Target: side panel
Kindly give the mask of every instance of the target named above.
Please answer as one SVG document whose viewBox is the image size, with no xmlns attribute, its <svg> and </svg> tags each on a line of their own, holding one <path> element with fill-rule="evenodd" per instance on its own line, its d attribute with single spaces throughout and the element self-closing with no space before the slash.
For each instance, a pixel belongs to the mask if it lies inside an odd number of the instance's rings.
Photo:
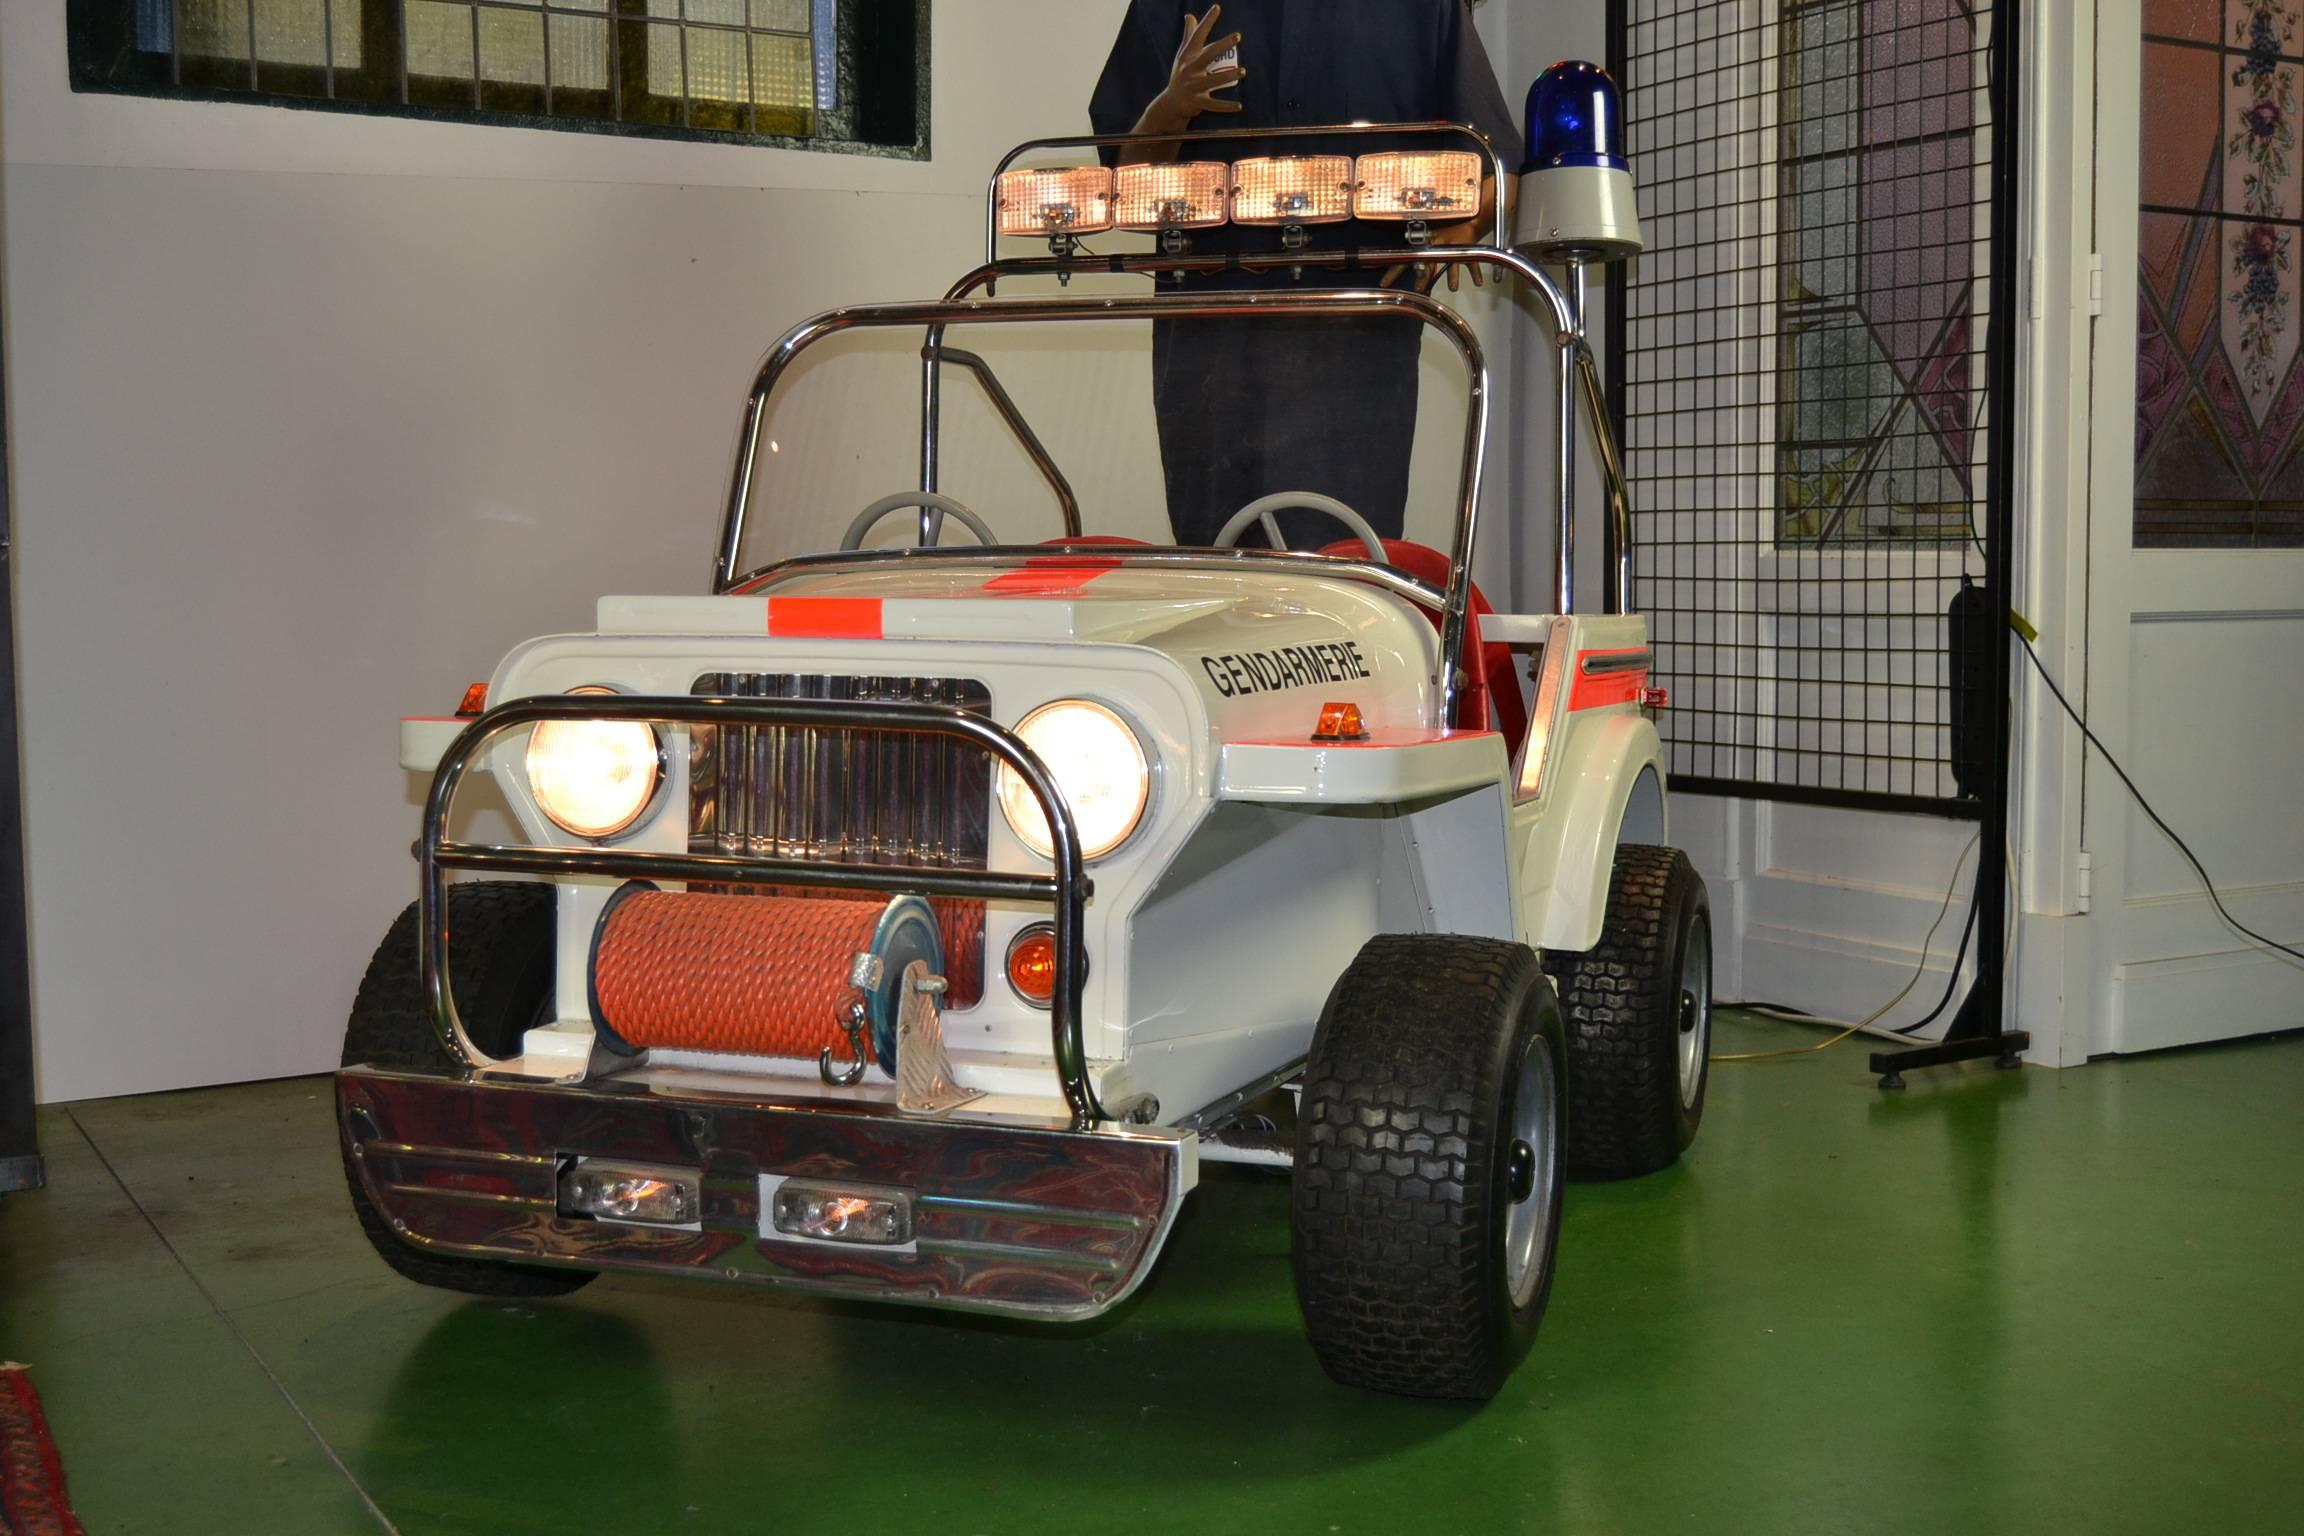
<svg viewBox="0 0 2304 1536">
<path fill-rule="evenodd" d="M 1526 941 L 1541 949 L 1587 950 L 1600 938 L 1615 853 L 1631 808 L 1639 835 L 1655 842 L 1669 839 L 1662 795 L 1661 741 L 1652 722 L 1625 705 L 1596 715 L 1571 716 L 1567 739 L 1560 744 L 1551 789 L 1543 800 L 1515 808 L 1513 837 L 1520 856 Z"/>
</svg>

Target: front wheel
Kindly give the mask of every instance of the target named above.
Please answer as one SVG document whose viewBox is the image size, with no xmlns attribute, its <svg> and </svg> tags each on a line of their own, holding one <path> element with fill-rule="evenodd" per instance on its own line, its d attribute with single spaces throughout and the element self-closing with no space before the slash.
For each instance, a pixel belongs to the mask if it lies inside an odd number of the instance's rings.
<svg viewBox="0 0 2304 1536">
<path fill-rule="evenodd" d="M 1305 1070 L 1292 1196 L 1295 1282 L 1311 1343 L 1328 1374 L 1347 1385 L 1414 1396 L 1484 1399 L 1494 1395 L 1532 1340 L 1551 1291 L 1564 1178 L 1565 1059 L 1560 1006 L 1532 951 L 1517 943 L 1460 936 L 1394 935 L 1371 939 L 1338 982 L 1321 1019 Z"/>
<path fill-rule="evenodd" d="M 546 1017 L 552 997 L 555 927 L 553 888 L 538 884 L 475 882 L 449 886 L 447 914 L 454 939 L 450 952 L 450 980 L 468 1033 L 480 1051 L 497 1058 L 518 1055 L 523 1032 Z M 418 908 L 412 902 L 392 925 L 362 980 L 346 1030 L 341 1064 L 423 1072 L 454 1066 L 433 1028 L 420 986 Z M 435 1287 L 500 1298 L 542 1298 L 569 1294 L 595 1278 L 592 1272 L 429 1254 L 402 1240 L 366 1193 L 359 1167 L 346 1145 L 343 1160 L 352 1203 L 363 1233 L 387 1265 L 406 1278 Z"/>
</svg>

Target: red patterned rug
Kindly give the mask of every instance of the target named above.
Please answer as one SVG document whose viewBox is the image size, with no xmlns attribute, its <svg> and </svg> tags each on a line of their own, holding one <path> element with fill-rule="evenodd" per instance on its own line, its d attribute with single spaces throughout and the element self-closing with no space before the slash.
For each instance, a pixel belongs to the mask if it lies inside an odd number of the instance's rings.
<svg viewBox="0 0 2304 1536">
<path fill-rule="evenodd" d="M 85 1529 L 69 1507 L 63 1469 L 36 1394 L 22 1366 L 0 1362 L 0 1536 L 86 1536 Z"/>
</svg>

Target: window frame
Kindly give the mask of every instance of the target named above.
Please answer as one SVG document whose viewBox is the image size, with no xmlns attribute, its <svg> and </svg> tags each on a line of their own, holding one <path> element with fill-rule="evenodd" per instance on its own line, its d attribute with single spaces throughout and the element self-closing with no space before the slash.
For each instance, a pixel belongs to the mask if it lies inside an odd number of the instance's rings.
<svg viewBox="0 0 2304 1536">
<path fill-rule="evenodd" d="M 676 104 L 682 121 L 666 122 L 549 112 L 543 86 L 484 81 L 456 79 L 451 91 L 413 83 L 405 76 L 404 0 L 366 0 L 362 7 L 362 68 L 220 60 L 215 69 L 185 69 L 195 56 L 140 47 L 141 12 L 172 0 L 66 0 L 69 81 L 73 92 L 262 106 L 384 117 L 916 160 L 930 159 L 930 0 L 832 0 L 837 6 L 837 108 L 812 108 L 817 123 L 807 134 L 693 123 L 693 97 L 653 99 Z M 648 15 L 641 0 L 610 0 L 605 12 L 587 13 L 607 23 L 612 40 L 682 23 Z M 609 92 L 621 107 L 625 81 L 647 82 L 647 55 L 629 58 L 611 41 Z M 251 77 L 245 85 L 226 82 L 231 70 Z M 507 7 L 521 14 L 541 14 L 536 7 Z"/>
</svg>

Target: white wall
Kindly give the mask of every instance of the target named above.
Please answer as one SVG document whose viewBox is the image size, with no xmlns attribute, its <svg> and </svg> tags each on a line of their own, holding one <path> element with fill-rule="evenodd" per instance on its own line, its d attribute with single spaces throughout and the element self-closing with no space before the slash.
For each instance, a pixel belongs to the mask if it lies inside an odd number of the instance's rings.
<svg viewBox="0 0 2304 1536">
<path fill-rule="evenodd" d="M 927 163 L 70 93 L 61 0 L 0 4 L 0 73 L 30 877 L 40 1096 L 50 1101 L 318 1070 L 333 1065 L 345 1009 L 378 936 L 413 889 L 414 787 L 393 763 L 397 716 L 445 709 L 518 638 L 587 625 L 598 593 L 702 588 L 741 391 L 766 342 L 804 314 L 842 302 L 932 295 L 977 259 L 984 171 L 1011 142 L 1085 123 L 1085 101 L 1124 1 L 949 0 L 935 8 L 933 160 Z M 1482 12 L 1503 60 L 1504 7 Z M 1506 454 L 1492 505 L 1509 498 Z"/>
</svg>

